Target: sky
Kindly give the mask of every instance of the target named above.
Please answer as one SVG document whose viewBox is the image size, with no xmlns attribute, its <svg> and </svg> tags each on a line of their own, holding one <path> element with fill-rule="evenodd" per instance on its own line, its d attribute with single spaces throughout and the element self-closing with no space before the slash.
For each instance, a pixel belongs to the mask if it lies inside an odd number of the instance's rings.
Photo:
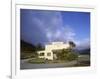
<svg viewBox="0 0 100 79">
<path fill-rule="evenodd" d="M 43 10 L 26 9 L 21 9 L 20 12 L 20 19 L 21 23 L 20 21 L 21 35 L 21 40 L 23 40 L 27 42 L 32 44 L 36 44 L 40 43 L 45 45 L 45 44 L 56 41 L 56 42 L 59 41 L 64 42 L 73 41 L 79 49 L 80 48 L 86 48 L 90 47 L 90 13 L 88 12 L 75 12 L 63 11 L 59 11 Z"/>
</svg>

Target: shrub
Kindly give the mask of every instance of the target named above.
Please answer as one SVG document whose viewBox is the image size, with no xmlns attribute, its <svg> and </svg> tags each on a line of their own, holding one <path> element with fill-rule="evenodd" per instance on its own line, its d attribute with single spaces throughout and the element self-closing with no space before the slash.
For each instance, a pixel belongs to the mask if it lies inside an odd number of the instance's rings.
<svg viewBox="0 0 100 79">
<path fill-rule="evenodd" d="M 58 52 L 56 53 L 58 60 L 66 60 L 70 61 L 74 60 L 78 58 L 78 56 L 75 52 L 70 49 L 64 49 L 60 52 Z"/>
</svg>

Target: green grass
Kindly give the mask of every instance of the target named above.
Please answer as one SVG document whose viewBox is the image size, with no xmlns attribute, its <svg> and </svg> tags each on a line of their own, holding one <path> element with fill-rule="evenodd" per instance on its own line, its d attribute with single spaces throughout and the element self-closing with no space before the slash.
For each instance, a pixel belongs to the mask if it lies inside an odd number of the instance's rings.
<svg viewBox="0 0 100 79">
<path fill-rule="evenodd" d="M 28 61 L 28 63 L 39 64 L 45 63 L 45 60 L 42 58 L 35 58 L 37 59 L 32 59 Z"/>
<path fill-rule="evenodd" d="M 46 60 L 42 58 L 34 58 L 36 59 L 32 59 L 28 60 L 28 63 L 37 64 L 42 64 L 46 63 L 46 64 L 59 63 L 65 63 L 69 61 L 63 60 Z"/>
<path fill-rule="evenodd" d="M 90 66 L 90 56 L 88 55 L 80 55 L 80 57 L 78 57 L 78 64 L 75 66 L 79 66 L 77 67 L 82 66 Z"/>
<path fill-rule="evenodd" d="M 36 56 L 33 54 L 35 53 L 21 53 L 21 59 L 35 58 Z"/>
</svg>

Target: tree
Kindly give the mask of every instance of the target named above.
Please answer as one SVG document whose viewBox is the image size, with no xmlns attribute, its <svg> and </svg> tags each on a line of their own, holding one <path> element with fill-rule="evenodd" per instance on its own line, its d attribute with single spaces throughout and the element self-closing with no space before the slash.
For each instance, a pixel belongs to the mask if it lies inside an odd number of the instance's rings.
<svg viewBox="0 0 100 79">
<path fill-rule="evenodd" d="M 76 48 L 76 45 L 73 41 L 69 41 L 70 48 L 73 49 L 75 46 Z"/>
<path fill-rule="evenodd" d="M 44 50 L 45 48 L 41 45 L 43 44 L 39 43 L 36 45 L 36 50 L 39 51 L 40 50 Z"/>
</svg>

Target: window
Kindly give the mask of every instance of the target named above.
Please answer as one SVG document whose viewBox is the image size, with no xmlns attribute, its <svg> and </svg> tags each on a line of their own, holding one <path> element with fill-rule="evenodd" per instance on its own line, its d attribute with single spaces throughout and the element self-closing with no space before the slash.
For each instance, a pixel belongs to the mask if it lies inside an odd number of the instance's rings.
<svg viewBox="0 0 100 79">
<path fill-rule="evenodd" d="M 40 53 L 40 56 L 44 56 L 44 53 Z"/>
<path fill-rule="evenodd" d="M 47 56 L 51 56 L 51 53 L 47 53 Z"/>
</svg>

